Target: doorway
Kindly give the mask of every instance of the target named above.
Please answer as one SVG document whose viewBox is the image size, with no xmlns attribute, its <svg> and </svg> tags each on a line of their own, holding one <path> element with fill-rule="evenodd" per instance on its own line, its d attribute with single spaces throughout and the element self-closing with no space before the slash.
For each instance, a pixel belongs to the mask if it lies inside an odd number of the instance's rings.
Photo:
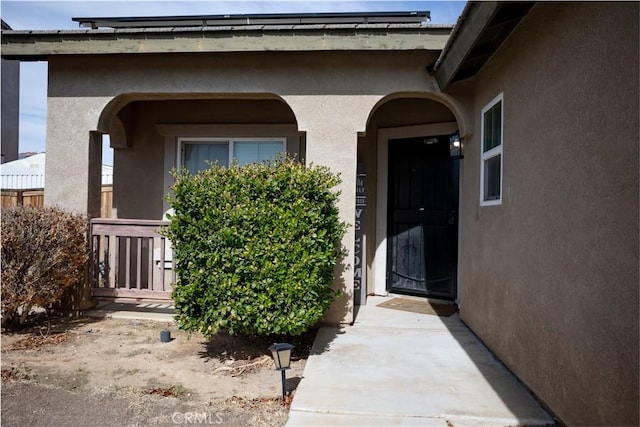
<svg viewBox="0 0 640 427">
<path fill-rule="evenodd" d="M 391 292 L 452 300 L 456 298 L 457 276 L 459 161 L 449 157 L 449 134 L 433 136 L 389 139 L 388 148 L 387 242 L 386 291 Z"/>
</svg>

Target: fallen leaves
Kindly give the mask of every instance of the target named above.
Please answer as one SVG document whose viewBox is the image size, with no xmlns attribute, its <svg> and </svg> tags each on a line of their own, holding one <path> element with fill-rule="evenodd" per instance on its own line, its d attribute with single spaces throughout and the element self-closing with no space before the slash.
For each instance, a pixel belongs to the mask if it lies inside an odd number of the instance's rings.
<svg viewBox="0 0 640 427">
<path fill-rule="evenodd" d="M 37 349 L 43 346 L 48 345 L 57 345 L 67 340 L 68 336 L 66 333 L 56 333 L 43 336 L 39 335 L 33 335 L 22 339 L 16 342 L 12 345 L 10 347 L 11 350 L 26 350 Z"/>
<path fill-rule="evenodd" d="M 173 386 L 169 387 L 155 387 L 145 391 L 145 394 L 158 395 L 164 397 L 178 397 L 185 393 L 180 389 Z"/>
<path fill-rule="evenodd" d="M 17 368 L 13 367 L 1 370 L 1 378 L 3 382 L 6 381 L 15 382 L 24 379 L 28 379 L 28 376 L 23 372 Z"/>
</svg>

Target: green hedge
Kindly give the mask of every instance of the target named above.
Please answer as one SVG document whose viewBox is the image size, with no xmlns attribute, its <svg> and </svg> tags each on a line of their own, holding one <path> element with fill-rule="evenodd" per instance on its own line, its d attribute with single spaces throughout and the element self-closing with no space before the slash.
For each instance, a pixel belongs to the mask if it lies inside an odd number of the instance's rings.
<svg viewBox="0 0 640 427">
<path fill-rule="evenodd" d="M 225 168 L 214 165 L 208 170 L 193 176 L 183 169 L 174 173 L 176 180 L 170 202 L 173 212 L 167 234 L 172 243 L 178 278 L 172 296 L 175 303 L 177 321 L 180 328 L 209 335 L 224 328 L 232 334 L 264 335 L 277 334 L 300 335 L 318 322 L 337 295 L 330 287 L 333 280 L 334 268 L 341 254 L 340 243 L 347 226 L 340 222 L 336 205 L 338 194 L 333 188 L 340 183 L 339 178 L 324 167 L 307 167 L 287 158 L 282 158 L 272 162 Z"/>
</svg>

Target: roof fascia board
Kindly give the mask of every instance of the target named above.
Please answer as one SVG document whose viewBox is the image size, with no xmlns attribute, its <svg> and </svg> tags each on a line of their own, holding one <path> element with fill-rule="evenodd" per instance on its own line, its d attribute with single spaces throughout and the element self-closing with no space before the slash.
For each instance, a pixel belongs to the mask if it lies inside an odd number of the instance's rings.
<svg viewBox="0 0 640 427">
<path fill-rule="evenodd" d="M 465 58 L 473 48 L 479 38 L 492 19 L 500 8 L 499 2 L 493 1 L 474 2 L 464 21 L 459 23 L 460 27 L 455 35 L 455 39 L 451 40 L 447 49 L 443 54 L 443 58 L 436 71 L 435 76 L 439 86 L 442 90 L 449 84 L 458 71 Z"/>
<path fill-rule="evenodd" d="M 106 31 L 27 32 L 23 31 L 6 31 L 2 32 L 1 51 L 2 57 L 7 59 L 34 60 L 42 60 L 52 55 L 90 55 L 113 54 L 176 53 L 247 52 L 271 51 L 394 50 L 442 50 L 445 45 L 451 31 L 451 27 L 429 28 L 402 28 L 392 29 L 369 26 L 371 28 L 341 28 L 337 26 L 330 29 L 319 29 L 299 31 L 289 28 L 281 29 L 287 31 L 266 31 L 260 28 L 254 30 L 206 31 L 187 31 L 183 29 L 171 31 L 136 31 L 128 30 Z"/>
<path fill-rule="evenodd" d="M 137 17 L 112 17 L 94 18 L 88 17 L 72 18 L 73 21 L 78 22 L 81 27 L 98 28 L 104 27 L 121 28 L 134 28 L 159 26 L 163 27 L 172 26 L 206 25 L 249 25 L 272 24 L 278 25 L 289 24 L 346 22 L 351 23 L 388 23 L 392 22 L 417 23 L 430 20 L 430 11 L 415 11 L 413 12 L 373 12 L 333 13 L 271 14 L 246 14 L 212 15 Z"/>
</svg>

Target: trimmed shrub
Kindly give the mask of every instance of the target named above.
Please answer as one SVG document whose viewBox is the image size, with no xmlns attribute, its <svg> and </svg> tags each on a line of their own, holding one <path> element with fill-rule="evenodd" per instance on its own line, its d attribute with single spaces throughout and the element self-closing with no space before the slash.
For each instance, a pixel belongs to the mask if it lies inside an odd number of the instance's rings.
<svg viewBox="0 0 640 427">
<path fill-rule="evenodd" d="M 235 164 L 227 168 L 216 165 L 194 176 L 183 169 L 174 173 L 176 180 L 170 200 L 173 211 L 167 233 L 172 243 L 178 281 L 172 293 L 179 327 L 188 331 L 198 331 L 210 336 L 219 329 L 225 329 L 232 334 L 260 335 L 281 334 L 300 335 L 318 322 L 337 295 L 331 288 L 335 266 L 341 254 L 340 243 L 347 226 L 339 220 L 336 204 L 339 193 L 331 190 L 341 181 L 325 167 L 307 167 L 287 158 L 281 158 L 273 162 L 253 164 L 241 167 Z"/>
<path fill-rule="evenodd" d="M 85 277 L 85 269 L 89 256 L 87 236 L 88 222 L 85 216 L 68 213 L 59 208 L 47 207 L 23 206 L 2 209 L 1 220 L 2 231 L 1 238 L 2 265 L 1 269 L 2 311 L 2 323 L 4 327 L 19 326 L 25 323 L 32 308 L 37 307 L 46 308 L 59 301 L 65 290 L 73 286 L 82 284 Z"/>
</svg>

